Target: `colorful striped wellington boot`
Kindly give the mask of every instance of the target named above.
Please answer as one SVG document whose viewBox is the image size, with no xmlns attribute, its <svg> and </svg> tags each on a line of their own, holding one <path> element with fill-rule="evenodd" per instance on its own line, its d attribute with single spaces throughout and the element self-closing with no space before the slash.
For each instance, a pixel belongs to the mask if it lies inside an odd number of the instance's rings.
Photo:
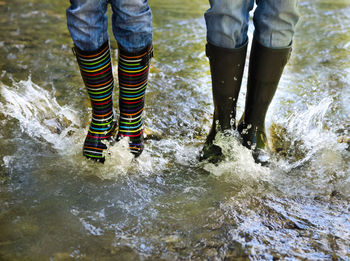
<svg viewBox="0 0 350 261">
<path fill-rule="evenodd" d="M 92 111 L 92 119 L 83 148 L 83 155 L 89 158 L 103 163 L 105 160 L 103 152 L 106 148 L 106 141 L 112 141 L 116 127 L 115 117 L 114 115 L 112 99 L 112 94 L 114 83 L 109 45 L 108 41 L 97 50 L 90 52 L 83 51 L 76 47 L 72 48 L 75 54 L 80 68 L 81 74 L 88 92 L 91 101 Z"/>
<path fill-rule="evenodd" d="M 119 128 L 117 138 L 119 140 L 123 137 L 129 137 L 129 147 L 131 152 L 137 157 L 143 152 L 143 116 L 145 93 L 147 86 L 150 61 L 153 56 L 153 47 L 151 45 L 141 51 L 136 53 L 130 53 L 125 51 L 119 47 L 119 53 L 118 72 L 120 93 L 119 104 L 120 113 L 119 124 Z"/>
</svg>

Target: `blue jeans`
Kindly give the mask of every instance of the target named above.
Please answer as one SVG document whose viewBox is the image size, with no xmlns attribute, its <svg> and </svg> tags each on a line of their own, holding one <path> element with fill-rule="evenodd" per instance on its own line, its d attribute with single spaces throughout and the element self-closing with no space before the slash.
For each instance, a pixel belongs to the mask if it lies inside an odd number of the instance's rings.
<svg viewBox="0 0 350 261">
<path fill-rule="evenodd" d="M 92 51 L 96 50 L 108 40 L 108 29 L 107 6 L 110 1 L 113 13 L 112 18 L 112 23 L 113 33 L 119 45 L 125 50 L 129 52 L 137 52 L 143 49 L 152 43 L 152 13 L 147 0 L 70 0 L 71 6 L 66 10 L 68 28 L 75 45 L 80 49 L 84 51 Z"/>
<path fill-rule="evenodd" d="M 254 0 L 209 0 L 211 8 L 205 13 L 205 17 L 207 28 L 207 41 L 215 46 L 233 49 L 239 47 L 247 41 L 247 37 L 249 18 L 249 12 L 254 8 Z M 270 48 L 281 48 L 289 46 L 291 44 L 295 29 L 295 26 L 299 18 L 297 7 L 298 0 L 256 0 L 257 7 L 254 12 L 253 20 L 255 29 L 254 36 L 259 43 Z"/>
</svg>

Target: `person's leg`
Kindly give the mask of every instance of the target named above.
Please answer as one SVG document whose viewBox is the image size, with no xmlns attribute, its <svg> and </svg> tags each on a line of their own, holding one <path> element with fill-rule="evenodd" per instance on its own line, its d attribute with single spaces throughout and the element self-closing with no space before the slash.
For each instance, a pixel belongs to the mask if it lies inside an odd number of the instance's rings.
<svg viewBox="0 0 350 261">
<path fill-rule="evenodd" d="M 103 152 L 107 147 L 104 141 L 111 139 L 116 125 L 114 119 L 114 114 L 112 100 L 112 95 L 114 84 L 111 59 L 108 40 L 106 11 L 107 9 L 107 0 L 71 0 L 71 5 L 67 10 L 67 21 L 68 27 L 75 45 L 73 49 L 77 59 L 83 79 L 91 101 L 92 111 L 92 118 L 88 133 L 84 143 L 83 151 L 83 155 L 88 158 L 102 162 L 105 160 Z"/>
<path fill-rule="evenodd" d="M 257 42 L 266 47 L 271 48 L 288 48 L 292 42 L 293 36 L 295 31 L 295 27 L 299 19 L 299 15 L 297 7 L 298 3 L 298 0 L 256 0 L 257 4 L 257 7 L 254 13 L 254 17 L 253 17 L 255 29 L 254 36 Z"/>
<path fill-rule="evenodd" d="M 153 55 L 152 40 L 152 14 L 147 0 L 112 0 L 113 18 L 113 32 L 118 43 L 119 53 L 118 69 L 119 89 L 120 87 L 119 108 L 120 113 L 119 122 L 118 139 L 125 137 L 129 137 L 129 144 L 130 150 L 135 156 L 139 156 L 143 150 L 143 113 L 146 89 L 148 82 L 148 76 L 150 65 L 150 60 Z"/>
<path fill-rule="evenodd" d="M 258 158 L 263 149 L 267 148 L 267 141 L 265 131 L 265 116 L 277 88 L 281 75 L 291 53 L 291 47 L 295 26 L 298 20 L 297 4 L 297 0 L 261 0 L 257 2 L 257 8 L 254 14 L 254 18 L 255 32 L 250 55 L 246 102 L 244 114 L 238 128 L 243 139 L 243 145 L 254 150 L 253 154 L 257 161 L 263 161 Z"/>
<path fill-rule="evenodd" d="M 235 128 L 236 105 L 241 85 L 246 56 L 248 38 L 247 34 L 249 18 L 249 12 L 253 7 L 253 1 L 210 0 L 211 8 L 205 13 L 205 17 L 207 26 L 207 38 L 206 53 L 209 59 L 212 79 L 212 89 L 214 105 L 214 113 L 212 126 L 201 155 L 201 160 L 206 159 L 210 157 L 212 161 L 216 161 L 221 154 L 221 148 L 212 144 L 218 130 L 223 131 Z"/>
<path fill-rule="evenodd" d="M 204 13 L 207 29 L 207 42 L 215 46 L 229 49 L 233 49 L 244 45 L 247 41 L 247 36 L 249 17 L 249 13 L 252 9 L 254 5 L 254 0 L 239 0 L 235 1 L 229 0 L 209 0 L 210 4 L 210 8 Z"/>
<path fill-rule="evenodd" d="M 106 13 L 107 9 L 107 0 L 70 0 L 71 5 L 69 7 L 66 12 L 68 29 L 71 35 L 73 41 L 76 47 L 83 51 L 89 51 L 89 52 L 97 50 L 105 43 L 108 41 L 108 21 Z"/>
<path fill-rule="evenodd" d="M 111 0 L 112 8 L 113 12 L 112 19 L 112 25 L 113 31 L 115 38 L 120 46 L 126 51 L 130 53 L 135 53 L 141 51 L 152 44 L 152 13 L 150 8 L 148 4 L 148 0 Z"/>
</svg>

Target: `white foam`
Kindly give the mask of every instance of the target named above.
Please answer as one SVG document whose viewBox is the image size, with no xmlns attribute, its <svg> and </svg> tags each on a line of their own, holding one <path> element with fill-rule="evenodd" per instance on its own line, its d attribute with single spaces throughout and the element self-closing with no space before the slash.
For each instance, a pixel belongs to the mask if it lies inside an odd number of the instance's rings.
<svg viewBox="0 0 350 261">
<path fill-rule="evenodd" d="M 214 164 L 205 162 L 203 168 L 212 174 L 219 177 L 222 176 L 228 181 L 245 184 L 247 185 L 263 180 L 270 179 L 270 169 L 262 166 L 254 161 L 251 151 L 240 144 L 239 140 L 233 135 L 226 135 L 222 133 L 218 133 L 213 143 L 221 147 L 225 159 L 217 164 Z"/>
<path fill-rule="evenodd" d="M 338 142 L 338 137 L 334 131 L 324 127 L 327 115 L 332 105 L 333 100 L 328 97 L 321 100 L 317 105 L 309 106 L 306 110 L 293 112 L 287 119 L 277 124 L 284 126 L 287 131 L 285 138 L 290 139 L 291 145 L 291 151 L 301 151 L 305 154 L 301 159 L 290 162 L 282 160 L 278 161 L 278 167 L 285 171 L 283 179 L 280 177 L 280 182 L 284 182 L 286 190 L 297 192 L 303 190 L 303 193 L 326 194 L 330 194 L 334 190 L 340 192 L 344 195 L 350 196 L 348 187 L 350 186 L 349 180 L 350 176 L 349 170 L 349 166 L 345 161 L 343 156 L 346 152 L 347 145 Z M 289 173 L 298 174 L 298 177 L 291 177 L 285 176 L 285 173 Z M 306 171 L 298 171 L 298 169 L 308 167 Z"/>
<path fill-rule="evenodd" d="M 80 139 L 79 134 L 81 131 L 79 127 L 81 123 L 77 112 L 67 106 L 60 106 L 57 102 L 53 94 L 32 82 L 30 78 L 25 81 L 13 82 L 13 86 L 10 87 L 3 84 L 0 85 L 0 93 L 4 100 L 0 102 L 0 109 L 4 115 L 18 120 L 20 129 L 27 134 L 38 141 L 44 140 L 52 145 L 58 151 L 67 154 L 75 154 L 75 147 L 71 145 Z"/>
</svg>

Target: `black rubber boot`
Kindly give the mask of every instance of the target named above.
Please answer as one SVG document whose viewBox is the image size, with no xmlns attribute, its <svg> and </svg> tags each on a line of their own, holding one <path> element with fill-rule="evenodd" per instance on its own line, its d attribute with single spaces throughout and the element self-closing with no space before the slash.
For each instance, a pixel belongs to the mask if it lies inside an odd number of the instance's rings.
<svg viewBox="0 0 350 261">
<path fill-rule="evenodd" d="M 220 160 L 222 153 L 221 148 L 213 144 L 213 141 L 218 131 L 233 130 L 236 128 L 235 118 L 236 114 L 236 105 L 241 85 L 245 63 L 247 48 L 247 42 L 239 48 L 231 49 L 223 48 L 215 46 L 209 43 L 206 46 L 206 54 L 209 59 L 212 79 L 212 87 L 214 107 L 214 113 L 212 127 L 207 137 L 206 142 L 200 156 L 200 160 L 208 159 L 212 162 L 216 162 Z"/>
<path fill-rule="evenodd" d="M 242 144 L 246 147 L 253 150 L 253 155 L 256 162 L 264 164 L 268 163 L 266 158 L 263 157 L 266 153 L 268 146 L 265 130 L 265 117 L 269 106 L 275 93 L 284 68 L 290 56 L 291 50 L 291 45 L 285 48 L 268 48 L 262 45 L 255 39 L 253 40 L 250 57 L 249 66 L 246 101 L 244 114 L 239 123 L 238 130 L 242 138 Z"/>
</svg>

